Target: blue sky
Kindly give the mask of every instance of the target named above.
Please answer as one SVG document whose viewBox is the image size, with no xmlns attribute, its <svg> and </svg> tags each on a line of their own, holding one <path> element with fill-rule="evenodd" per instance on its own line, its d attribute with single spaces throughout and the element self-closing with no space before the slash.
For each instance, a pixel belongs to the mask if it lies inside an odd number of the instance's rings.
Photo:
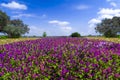
<svg viewBox="0 0 120 80">
<path fill-rule="evenodd" d="M 120 16 L 120 1 L 118 0 L 0 0 L 0 9 L 6 12 L 11 18 L 12 19 L 17 19 L 19 18 L 24 21 L 24 23 L 29 25 L 30 30 L 29 34 L 25 34 L 28 35 L 32 35 L 40 36 L 44 33 L 42 32 L 46 32 L 48 36 L 67 36 L 74 32 L 78 32 L 82 35 L 88 35 L 90 34 L 94 35 L 99 34 L 94 31 L 95 25 L 95 24 L 100 23 L 102 19 L 107 18 L 111 18 L 114 16 Z"/>
</svg>

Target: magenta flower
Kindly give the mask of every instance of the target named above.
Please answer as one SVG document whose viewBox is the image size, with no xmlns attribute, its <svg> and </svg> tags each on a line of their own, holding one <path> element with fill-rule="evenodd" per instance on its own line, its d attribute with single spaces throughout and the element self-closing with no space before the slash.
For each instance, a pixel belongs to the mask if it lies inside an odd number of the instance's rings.
<svg viewBox="0 0 120 80">
<path fill-rule="evenodd" d="M 108 67 L 107 70 L 109 72 L 111 72 L 112 71 L 110 67 Z"/>
<path fill-rule="evenodd" d="M 32 76 L 33 78 L 37 78 L 38 76 L 35 72 Z"/>
<path fill-rule="evenodd" d="M 117 73 L 113 75 L 117 78 L 120 78 L 120 74 L 118 73 Z"/>
<path fill-rule="evenodd" d="M 28 72 L 27 71 L 27 68 L 24 68 L 24 73 Z"/>
<path fill-rule="evenodd" d="M 44 64 L 42 63 L 41 62 L 40 67 L 41 71 L 44 71 L 45 67 L 44 69 Z"/>
<path fill-rule="evenodd" d="M 103 72 L 103 74 L 107 73 L 107 70 L 105 69 L 101 72 Z"/>
</svg>

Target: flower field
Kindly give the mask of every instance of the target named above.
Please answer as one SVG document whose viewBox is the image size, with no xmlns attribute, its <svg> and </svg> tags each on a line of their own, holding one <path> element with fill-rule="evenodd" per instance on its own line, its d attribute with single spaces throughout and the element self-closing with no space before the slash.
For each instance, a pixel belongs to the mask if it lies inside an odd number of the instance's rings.
<svg viewBox="0 0 120 80">
<path fill-rule="evenodd" d="M 40 80 L 120 80 L 120 44 L 112 42 L 110 42 L 102 40 L 98 40 L 83 38 L 41 38 L 43 39 L 29 40 L 0 45 L 0 79 L 7 80 L 35 80 L 33 79 Z"/>
</svg>

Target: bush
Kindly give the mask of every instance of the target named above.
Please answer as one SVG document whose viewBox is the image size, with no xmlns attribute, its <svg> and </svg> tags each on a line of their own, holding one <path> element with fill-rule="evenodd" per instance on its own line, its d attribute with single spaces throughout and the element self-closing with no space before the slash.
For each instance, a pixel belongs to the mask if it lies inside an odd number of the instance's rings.
<svg viewBox="0 0 120 80">
<path fill-rule="evenodd" d="M 117 35 L 117 38 L 120 38 L 120 35 Z"/>
<path fill-rule="evenodd" d="M 46 37 L 47 36 L 46 32 L 43 32 L 43 37 Z"/>
<path fill-rule="evenodd" d="M 86 37 L 92 37 L 92 35 L 90 34 Z"/>
<path fill-rule="evenodd" d="M 9 37 L 7 36 L 0 36 L 0 39 L 7 39 Z"/>
<path fill-rule="evenodd" d="M 73 37 L 81 37 L 81 35 L 77 32 L 72 33 L 70 36 Z"/>
</svg>

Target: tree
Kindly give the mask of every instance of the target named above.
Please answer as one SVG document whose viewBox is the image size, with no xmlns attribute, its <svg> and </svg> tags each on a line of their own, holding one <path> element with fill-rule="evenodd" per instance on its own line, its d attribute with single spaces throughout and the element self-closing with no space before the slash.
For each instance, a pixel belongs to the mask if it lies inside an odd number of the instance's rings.
<svg viewBox="0 0 120 80">
<path fill-rule="evenodd" d="M 73 37 L 81 37 L 81 35 L 77 32 L 72 33 L 70 36 Z"/>
<path fill-rule="evenodd" d="M 43 37 L 46 37 L 47 36 L 46 32 L 43 32 Z"/>
<path fill-rule="evenodd" d="M 0 9 L 0 32 L 2 32 L 4 27 L 6 26 L 10 19 L 8 15 L 7 17 L 7 15 L 4 11 L 3 13 Z"/>
<path fill-rule="evenodd" d="M 103 19 L 100 24 L 99 22 L 95 28 L 96 32 L 100 32 L 99 33 L 104 35 L 106 37 L 116 37 L 118 32 L 120 32 L 120 17 L 114 17 L 111 19 Z"/>
<path fill-rule="evenodd" d="M 16 20 L 11 20 L 9 24 L 6 24 L 8 25 L 3 28 L 4 33 L 7 33 L 8 35 L 8 37 L 13 38 L 17 38 L 21 36 L 21 35 L 29 32 L 29 30 L 28 25 L 24 24 L 22 20 L 18 19 L 14 19 Z"/>
</svg>

